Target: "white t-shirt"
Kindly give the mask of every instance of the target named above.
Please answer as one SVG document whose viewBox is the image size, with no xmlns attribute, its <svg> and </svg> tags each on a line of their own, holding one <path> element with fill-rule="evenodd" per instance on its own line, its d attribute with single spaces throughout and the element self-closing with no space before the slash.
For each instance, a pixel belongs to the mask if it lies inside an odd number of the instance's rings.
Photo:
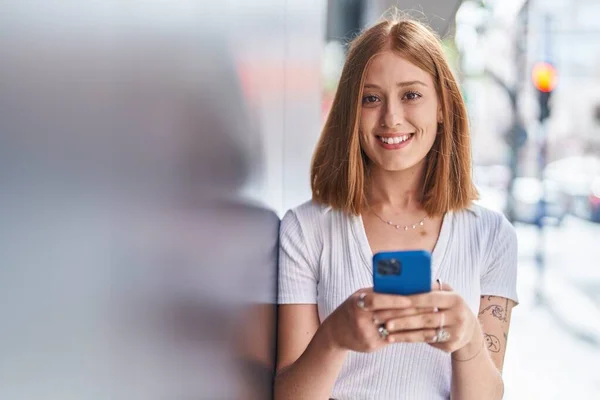
<svg viewBox="0 0 600 400">
<path fill-rule="evenodd" d="M 281 223 L 278 304 L 317 304 L 321 322 L 359 288 L 373 287 L 372 254 L 361 217 L 348 215 L 311 201 L 287 212 Z M 465 210 L 445 213 L 438 240 L 432 253 L 432 280 L 440 279 L 451 285 L 465 300 L 475 315 L 479 312 L 480 295 L 502 296 L 518 302 L 516 291 L 517 259 L 517 241 L 514 228 L 502 214 L 474 205 Z M 394 343 L 373 353 L 350 352 L 337 379 L 331 396 L 338 400 L 372 399 L 450 399 L 451 361 L 449 354 L 425 344 Z"/>
</svg>

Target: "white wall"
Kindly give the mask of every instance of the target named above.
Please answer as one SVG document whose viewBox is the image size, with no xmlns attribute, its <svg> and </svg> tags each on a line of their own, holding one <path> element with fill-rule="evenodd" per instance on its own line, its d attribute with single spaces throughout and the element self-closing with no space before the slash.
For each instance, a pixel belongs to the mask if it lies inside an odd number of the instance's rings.
<svg viewBox="0 0 600 400">
<path fill-rule="evenodd" d="M 237 43 L 234 49 L 241 69 L 245 88 L 261 134 L 261 162 L 257 177 L 247 185 L 245 193 L 276 211 L 281 216 L 287 210 L 309 199 L 311 195 L 309 177 L 310 160 L 322 126 L 321 113 L 322 84 L 321 79 L 322 54 L 325 36 L 326 4 L 324 0 L 295 0 L 285 1 L 271 0 L 264 3 L 265 12 L 258 18 L 249 20 L 246 14 L 256 7 L 250 3 L 239 2 L 241 7 L 236 10 L 236 17 L 243 21 L 242 25 L 232 24 L 234 31 L 232 36 Z M 250 41 L 244 34 L 250 28 L 253 33 Z"/>
</svg>

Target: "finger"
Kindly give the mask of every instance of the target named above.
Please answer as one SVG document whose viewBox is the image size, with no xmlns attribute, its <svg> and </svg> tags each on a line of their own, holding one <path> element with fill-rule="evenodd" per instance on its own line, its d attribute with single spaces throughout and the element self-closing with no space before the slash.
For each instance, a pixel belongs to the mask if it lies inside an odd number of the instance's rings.
<svg viewBox="0 0 600 400">
<path fill-rule="evenodd" d="M 378 324 L 383 323 L 391 319 L 399 318 L 407 316 L 415 315 L 419 314 L 419 310 L 415 308 L 411 307 L 406 309 L 397 309 L 378 311 L 373 312 L 373 319 L 374 323 Z"/>
<path fill-rule="evenodd" d="M 431 308 L 419 308 L 411 307 L 404 309 L 397 309 L 377 311 L 373 312 L 373 321 L 376 323 L 382 323 L 392 319 L 421 314 L 433 313 L 435 309 Z"/>
<path fill-rule="evenodd" d="M 435 340 L 436 331 L 433 329 L 425 329 L 421 330 L 405 331 L 400 332 L 392 333 L 388 336 L 387 340 L 390 342 L 406 342 L 413 343 L 420 342 L 433 343 Z"/>
<path fill-rule="evenodd" d="M 365 288 L 359 290 L 352 295 L 350 299 L 355 305 L 358 308 L 362 311 L 369 311 L 370 309 L 369 303 L 370 303 L 373 291 L 372 292 L 372 288 Z"/>
<path fill-rule="evenodd" d="M 432 283 L 431 291 L 451 291 L 453 290 L 451 286 L 449 284 L 445 283 L 442 282 L 439 279 Z M 441 282 L 441 287 L 440 288 L 440 284 Z"/>
<path fill-rule="evenodd" d="M 447 309 L 452 307 L 458 302 L 457 296 L 455 292 L 443 291 L 432 291 L 432 292 L 421 294 L 409 296 L 408 297 L 414 307 L 419 308 L 428 308 Z"/>
<path fill-rule="evenodd" d="M 388 320 L 385 325 L 387 330 L 390 332 L 425 329 L 434 329 L 442 326 L 442 324 L 448 324 L 448 319 L 444 312 L 434 312 L 436 313 L 419 314 Z"/>
<path fill-rule="evenodd" d="M 374 310 L 407 309 L 411 307 L 411 303 L 410 299 L 406 296 L 375 293 L 373 291 L 372 295 L 368 295 L 369 300 L 367 303 L 369 309 Z"/>
</svg>

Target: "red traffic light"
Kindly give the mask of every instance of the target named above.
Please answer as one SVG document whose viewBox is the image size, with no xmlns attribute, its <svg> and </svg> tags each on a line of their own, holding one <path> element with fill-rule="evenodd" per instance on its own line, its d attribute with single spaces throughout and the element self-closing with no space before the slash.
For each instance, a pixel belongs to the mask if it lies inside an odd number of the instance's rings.
<svg viewBox="0 0 600 400">
<path fill-rule="evenodd" d="M 538 62 L 533 66 L 531 78 L 534 85 L 539 91 L 546 92 L 551 92 L 556 86 L 558 77 L 557 76 L 557 72 L 555 68 L 552 64 L 545 62 Z"/>
</svg>

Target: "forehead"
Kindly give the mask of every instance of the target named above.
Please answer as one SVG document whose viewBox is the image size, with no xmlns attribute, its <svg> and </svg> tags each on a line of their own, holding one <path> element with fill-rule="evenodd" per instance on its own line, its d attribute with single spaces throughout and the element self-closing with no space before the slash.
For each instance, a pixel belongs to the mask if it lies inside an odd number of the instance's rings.
<svg viewBox="0 0 600 400">
<path fill-rule="evenodd" d="M 395 85 L 400 82 L 412 81 L 417 80 L 426 83 L 429 87 L 433 87 L 433 80 L 430 74 L 420 68 L 401 56 L 392 51 L 388 50 L 375 56 L 372 60 L 366 71 L 365 80 L 366 83 L 375 83 L 381 85 Z"/>
</svg>

